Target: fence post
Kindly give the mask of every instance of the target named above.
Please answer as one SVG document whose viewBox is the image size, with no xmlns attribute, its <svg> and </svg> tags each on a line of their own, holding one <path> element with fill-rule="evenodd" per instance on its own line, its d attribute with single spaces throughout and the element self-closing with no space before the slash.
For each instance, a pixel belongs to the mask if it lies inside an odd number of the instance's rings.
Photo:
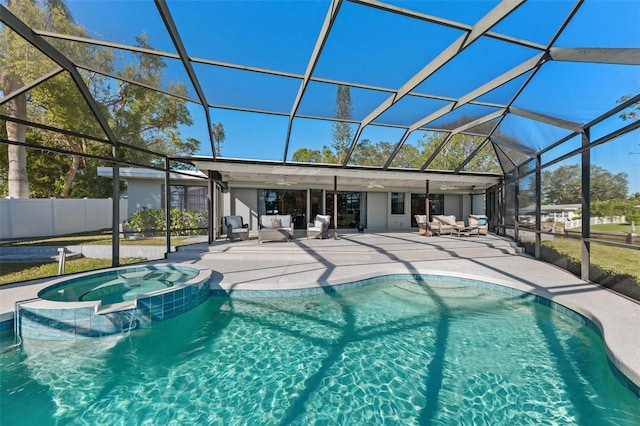
<svg viewBox="0 0 640 426">
<path fill-rule="evenodd" d="M 88 203 L 87 197 L 85 197 L 83 198 L 84 202 L 84 231 L 87 232 L 89 231 L 88 226 L 88 207 L 87 203 Z"/>
<path fill-rule="evenodd" d="M 58 275 L 63 275 L 65 271 L 65 269 L 66 251 L 64 247 L 62 248 L 58 248 L 59 258 L 59 262 Z"/>
<path fill-rule="evenodd" d="M 56 236 L 56 223 L 55 204 L 55 200 L 57 200 L 53 197 L 50 198 L 51 204 L 50 202 L 51 210 L 51 235 Z"/>
<path fill-rule="evenodd" d="M 7 197 L 8 204 L 7 205 L 8 226 L 9 233 L 9 237 L 12 238 L 13 236 L 13 231 L 14 227 L 13 220 L 13 198 L 11 197 Z"/>
</svg>

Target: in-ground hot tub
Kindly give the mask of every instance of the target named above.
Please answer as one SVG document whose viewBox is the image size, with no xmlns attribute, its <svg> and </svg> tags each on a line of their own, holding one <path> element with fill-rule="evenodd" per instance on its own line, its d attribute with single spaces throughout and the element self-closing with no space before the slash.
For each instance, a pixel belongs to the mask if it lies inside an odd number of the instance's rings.
<svg viewBox="0 0 640 426">
<path fill-rule="evenodd" d="M 149 325 L 155 322 L 170 318 L 193 309 L 208 298 L 211 278 L 211 269 L 177 265 L 155 265 L 153 266 L 116 268 L 105 271 L 82 274 L 73 278 L 64 278 L 55 280 L 38 294 L 40 299 L 18 304 L 16 311 L 17 331 L 22 337 L 43 340 L 68 340 L 114 334 Z"/>
<path fill-rule="evenodd" d="M 88 301 L 101 301 L 102 305 L 109 305 L 122 302 L 133 301 L 139 295 L 166 289 L 189 281 L 198 275 L 199 270 L 191 267 L 173 266 L 130 268 L 96 273 L 66 280 L 50 286 L 39 292 L 38 297 L 46 300 L 67 302 Z"/>
</svg>

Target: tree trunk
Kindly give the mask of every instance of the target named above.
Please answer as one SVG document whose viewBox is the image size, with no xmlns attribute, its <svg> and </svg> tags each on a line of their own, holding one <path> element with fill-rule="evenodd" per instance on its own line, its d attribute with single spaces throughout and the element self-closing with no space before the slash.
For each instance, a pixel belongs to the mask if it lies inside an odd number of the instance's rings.
<svg viewBox="0 0 640 426">
<path fill-rule="evenodd" d="M 68 171 L 65 176 L 65 182 L 60 194 L 61 198 L 70 198 L 70 191 L 76 175 L 80 167 L 81 161 L 81 157 L 78 155 L 72 155 L 72 162 Z"/>
<path fill-rule="evenodd" d="M 29 187 L 27 169 L 27 164 L 26 147 L 8 144 L 8 196 L 14 198 L 29 198 Z M 22 94 L 7 102 L 7 113 L 9 117 L 26 120 L 27 111 L 26 108 L 26 96 Z M 24 143 L 26 140 L 26 125 L 10 121 L 6 121 L 6 127 L 8 140 Z M 3 89 L 7 88 L 3 83 Z M 3 90 L 5 93 L 9 93 Z"/>
</svg>

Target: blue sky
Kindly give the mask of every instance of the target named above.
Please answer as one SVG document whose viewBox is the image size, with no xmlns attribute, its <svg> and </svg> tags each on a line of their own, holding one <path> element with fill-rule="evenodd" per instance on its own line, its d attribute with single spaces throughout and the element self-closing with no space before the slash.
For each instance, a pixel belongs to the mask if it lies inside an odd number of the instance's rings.
<svg viewBox="0 0 640 426">
<path fill-rule="evenodd" d="M 303 75 L 330 2 L 326 0 L 292 1 L 205 1 L 169 0 L 168 5 L 190 56 Z M 352 3 L 344 2 L 314 72 L 315 77 L 356 82 L 393 90 L 397 89 L 461 34 L 459 30 L 410 19 Z M 622 95 L 640 93 L 640 72 L 637 66 L 553 62 L 545 64 L 515 102 L 515 106 L 585 124 L 614 106 Z M 489 38 L 482 38 L 416 88 L 417 92 L 456 98 L 536 55 L 538 51 Z M 162 51 L 176 52 L 152 0 L 132 1 L 68 0 L 69 5 L 77 21 L 97 38 L 132 45 L 136 35 L 146 32 L 152 45 Z M 196 63 L 195 68 L 208 101 L 213 104 L 289 113 L 299 86 L 299 79 L 251 73 Z M 561 47 L 640 47 L 640 1 L 597 1 L 587 0 L 554 45 Z M 214 108 L 210 110 L 213 123 L 221 122 L 225 125 L 226 137 L 222 154 L 227 157 L 280 160 L 284 152 L 288 117 L 250 113 Z M 573 6 L 574 1 L 529 1 L 495 27 L 492 31 L 542 44 L 547 44 Z M 496 1 L 389 1 L 394 5 L 472 25 L 496 5 Z M 628 172 L 632 192 L 640 192 L 639 155 L 628 155 L 640 151 L 636 132 L 610 148 L 601 160 L 603 167 Z M 534 149 L 545 148 L 567 132 L 529 120 L 513 118 L 503 121 L 500 132 L 516 137 Z M 288 156 L 301 147 L 320 149 L 324 145 L 331 145 L 331 122 L 295 118 L 293 123 Z M 407 96 L 375 122 L 388 124 L 409 125 L 441 107 L 442 101 Z M 301 103 L 298 113 L 331 117 L 335 103 L 335 84 L 311 82 Z M 388 96 L 388 91 L 352 88 L 354 119 L 361 119 Z M 191 107 L 196 126 L 183 130 L 183 135 L 196 137 L 203 142 L 203 155 L 211 154 L 201 107 Z M 506 104 L 527 76 L 522 77 L 481 97 L 483 101 Z M 403 132 L 385 127 L 369 126 L 362 133 L 369 140 L 396 142 Z M 185 72 L 176 60 L 166 71 L 166 79 L 185 80 Z M 610 120 L 594 132 L 601 135 L 624 124 L 619 120 Z M 481 115 L 491 112 L 491 107 L 468 107 L 457 114 Z M 454 120 L 454 115 L 439 121 Z"/>
</svg>

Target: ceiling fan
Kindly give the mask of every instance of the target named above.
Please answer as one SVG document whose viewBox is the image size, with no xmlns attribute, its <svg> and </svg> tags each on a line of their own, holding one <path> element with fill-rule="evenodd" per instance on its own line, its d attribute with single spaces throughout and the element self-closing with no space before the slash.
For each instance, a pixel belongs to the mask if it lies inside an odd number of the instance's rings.
<svg viewBox="0 0 640 426">
<path fill-rule="evenodd" d="M 297 182 L 292 181 L 288 181 L 282 176 L 281 176 L 275 181 L 266 181 L 265 184 L 274 184 L 274 183 L 281 186 L 288 186 L 297 184 Z"/>
<path fill-rule="evenodd" d="M 380 184 L 377 184 L 375 180 L 374 182 L 373 180 L 368 182 L 367 187 L 369 189 L 376 188 L 380 188 L 380 189 L 384 188 L 384 186 Z"/>
</svg>

